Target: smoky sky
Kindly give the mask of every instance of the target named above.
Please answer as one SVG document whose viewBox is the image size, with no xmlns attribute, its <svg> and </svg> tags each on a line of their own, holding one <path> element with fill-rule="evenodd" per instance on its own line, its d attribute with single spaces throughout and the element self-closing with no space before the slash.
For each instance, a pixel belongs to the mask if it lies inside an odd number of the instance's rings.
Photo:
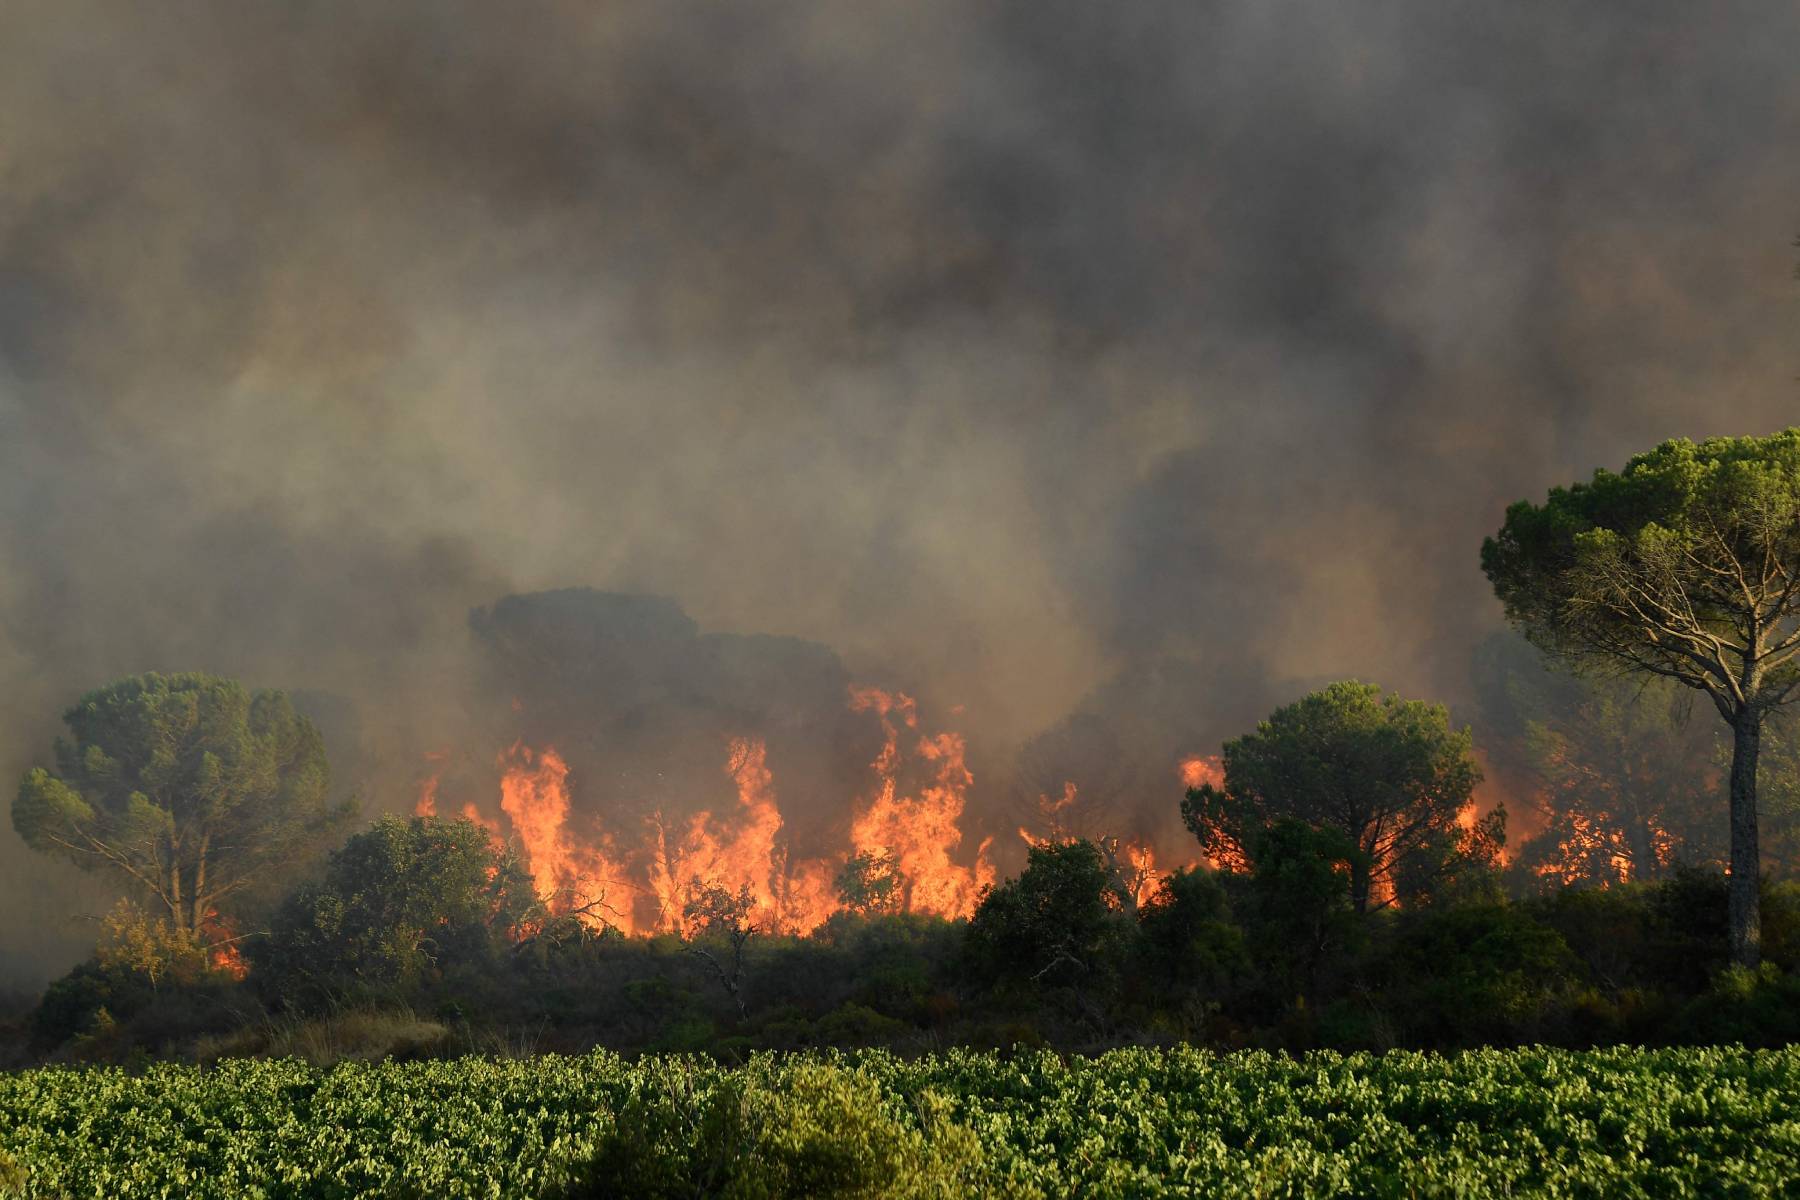
<svg viewBox="0 0 1800 1200">
<path fill-rule="evenodd" d="M 797 638 L 832 648 L 850 675 L 902 679 L 961 720 L 992 765 L 1074 712 L 1168 694 L 1164 739 L 1216 744 L 1307 683 L 1348 674 L 1466 704 L 1470 648 L 1500 621 L 1475 556 L 1506 505 L 1674 436 L 1764 432 L 1800 421 L 1794 235 L 1800 231 L 1800 8 L 1760 4 L 1192 3 L 593 4 L 11 0 L 0 12 L 0 651 L 7 772 L 44 757 L 59 711 L 82 690 L 132 670 L 205 669 L 351 699 L 361 754 L 430 743 L 464 714 L 454 695 L 473 670 L 468 612 L 506 595 L 574 585 L 674 598 L 703 631 Z M 6 832 L 0 954 L 34 965 L 67 954 L 70 875 L 30 857 Z"/>
</svg>

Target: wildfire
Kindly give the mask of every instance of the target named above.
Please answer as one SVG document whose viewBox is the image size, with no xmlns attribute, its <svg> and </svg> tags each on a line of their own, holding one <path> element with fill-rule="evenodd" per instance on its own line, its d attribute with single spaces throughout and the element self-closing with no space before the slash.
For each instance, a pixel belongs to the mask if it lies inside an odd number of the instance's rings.
<svg viewBox="0 0 1800 1200">
<path fill-rule="evenodd" d="M 555 748 L 516 744 L 502 755 L 500 811 L 538 890 L 552 912 L 567 913 L 632 934 L 677 930 L 688 902 L 710 888 L 750 897 L 749 921 L 765 931 L 809 933 L 842 907 L 836 889 L 837 876 L 850 856 L 865 855 L 889 864 L 899 885 L 898 910 L 967 917 L 997 876 L 988 856 L 991 838 L 981 842 L 968 866 L 951 857 L 963 840 L 960 822 L 973 776 L 966 766 L 964 741 L 958 733 L 920 733 L 915 701 L 907 695 L 866 688 L 851 691 L 851 708 L 876 715 L 886 736 L 872 767 L 875 786 L 853 809 L 849 848 L 840 856 L 798 858 L 788 844 L 764 741 L 732 737 L 725 748 L 724 771 L 736 789 L 736 806 L 677 819 L 654 814 L 634 840 L 620 830 L 583 830 L 572 827 L 568 764 Z M 415 813 L 433 816 L 439 809 L 436 775 L 423 782 Z M 469 804 L 462 813 L 502 837 L 502 826 Z"/>
<path fill-rule="evenodd" d="M 917 797 L 902 795 L 897 782 L 900 724 L 910 732 L 917 729 L 917 713 L 911 697 L 870 688 L 852 691 L 852 709 L 878 713 L 886 735 L 882 750 L 871 765 L 881 783 L 873 799 L 851 825 L 853 853 L 891 857 L 902 880 L 901 908 L 955 918 L 971 914 L 984 890 L 993 884 L 997 874 L 987 856 L 992 838 L 981 841 L 972 867 L 961 866 L 950 859 L 950 850 L 962 841 L 959 823 L 973 777 L 965 765 L 965 740 L 957 733 L 921 737 L 916 747 L 920 756 L 934 767 L 934 781 L 920 788 Z"/>
<path fill-rule="evenodd" d="M 1226 784 L 1222 756 L 1208 756 L 1189 756 L 1178 762 L 1177 771 L 1182 787 L 1189 792 L 1205 786 L 1222 790 Z M 1241 872 L 1248 869 L 1248 854 L 1246 848 L 1226 839 L 1221 838 L 1209 846 L 1209 852 L 1204 861 L 1213 869 Z"/>
<path fill-rule="evenodd" d="M 242 980 L 248 975 L 249 966 L 236 944 L 228 943 L 211 947 L 209 953 L 209 962 L 212 970 L 230 975 L 233 979 Z"/>
<path fill-rule="evenodd" d="M 607 907 L 617 919 L 613 923 L 629 922 L 629 911 L 610 901 L 627 875 L 610 859 L 605 846 L 579 844 L 569 836 L 566 825 L 570 805 L 566 782 L 569 768 L 552 746 L 538 753 L 518 742 L 500 758 L 506 769 L 501 783 L 501 806 L 517 837 L 539 894 L 547 898 L 551 912 L 566 912 L 581 908 Z"/>
<path fill-rule="evenodd" d="M 1191 790 L 1209 784 L 1215 787 L 1222 787 L 1224 783 L 1224 775 L 1222 759 L 1216 756 L 1193 756 L 1183 759 L 1179 765 L 1179 772 L 1184 788 Z"/>
<path fill-rule="evenodd" d="M 1190 869 L 1200 864 L 1198 859 L 1191 860 L 1182 868 L 1163 868 L 1158 865 L 1154 848 L 1147 843 L 1139 840 L 1102 837 L 1096 843 L 1108 860 L 1118 884 L 1134 909 L 1143 907 L 1155 894 L 1163 882 L 1178 869 Z M 1018 831 L 1022 840 L 1035 849 L 1066 843 L 1073 839 L 1061 835 L 1036 836 L 1022 826 Z"/>
<path fill-rule="evenodd" d="M 238 940 L 228 923 L 221 919 L 216 909 L 209 909 L 199 929 L 199 938 L 206 948 L 208 965 L 213 971 L 223 973 L 238 981 L 244 979 L 249 972 L 249 965 L 239 949 Z"/>
<path fill-rule="evenodd" d="M 662 820 L 655 821 L 657 846 L 651 886 L 658 903 L 657 927 L 672 928 L 679 922 L 686 902 L 704 888 L 720 887 L 734 895 L 747 891 L 753 902 L 750 919 L 761 927 L 807 932 L 823 923 L 833 909 L 829 874 L 822 864 L 803 863 L 795 872 L 787 870 L 787 854 L 777 841 L 783 822 L 773 791 L 773 775 L 766 765 L 766 746 L 761 740 L 738 738 L 729 743 L 725 769 L 736 785 L 738 805 L 734 829 L 707 811 L 691 817 L 681 835 L 673 837 Z"/>
<path fill-rule="evenodd" d="M 1181 867 L 1163 867 L 1158 864 L 1156 849 L 1151 839 L 1099 836 L 1096 842 L 1108 859 L 1118 882 L 1134 908 L 1144 906 L 1174 870 L 1197 867 L 1202 860 L 1192 857 Z M 1026 844 L 1035 848 L 1067 843 L 1076 836 L 1065 824 L 1064 813 L 1072 809 L 1079 794 L 1078 784 L 1065 780 L 1060 798 L 1039 794 L 1036 805 L 1044 833 L 1036 834 L 1026 827 L 1020 826 L 1017 833 Z M 1193 788 L 1207 782 L 1222 783 L 1222 767 L 1219 758 L 1190 757 L 1179 762 L 1176 770 L 1184 787 Z"/>
<path fill-rule="evenodd" d="M 418 796 L 414 808 L 414 814 L 418 816 L 437 816 L 437 796 L 440 783 L 440 773 L 435 770 L 420 782 Z M 424 756 L 428 763 L 441 763 L 450 756 L 447 750 L 428 751 Z"/>
<path fill-rule="evenodd" d="M 1594 882 L 1602 886 L 1628 882 L 1637 877 L 1670 867 L 1676 859 L 1677 840 L 1673 834 L 1652 822 L 1641 826 L 1636 851 L 1625 824 L 1605 812 L 1591 816 L 1579 811 L 1566 811 L 1556 816 L 1539 841 L 1554 840 L 1547 855 L 1539 846 L 1533 846 L 1545 857 L 1535 869 L 1537 876 L 1568 886 Z"/>
</svg>

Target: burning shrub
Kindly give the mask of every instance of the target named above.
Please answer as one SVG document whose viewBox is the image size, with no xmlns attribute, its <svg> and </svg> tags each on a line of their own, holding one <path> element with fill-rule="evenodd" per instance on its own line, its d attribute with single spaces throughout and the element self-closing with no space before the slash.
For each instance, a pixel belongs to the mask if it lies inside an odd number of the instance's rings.
<svg viewBox="0 0 1800 1200">
<path fill-rule="evenodd" d="M 1182 816 L 1214 863 L 1233 863 L 1255 853 L 1255 843 L 1276 823 L 1286 818 L 1336 830 L 1356 853 L 1346 856 L 1349 900 L 1357 913 L 1431 897 L 1473 868 L 1477 875 L 1494 862 L 1505 833 L 1503 816 L 1475 816 L 1471 795 L 1483 776 L 1473 757 L 1470 730 L 1452 728 L 1445 707 L 1405 699 L 1353 680 L 1338 682 L 1275 711 L 1253 731 L 1223 746 L 1223 783 L 1202 779 L 1186 793 Z"/>
</svg>

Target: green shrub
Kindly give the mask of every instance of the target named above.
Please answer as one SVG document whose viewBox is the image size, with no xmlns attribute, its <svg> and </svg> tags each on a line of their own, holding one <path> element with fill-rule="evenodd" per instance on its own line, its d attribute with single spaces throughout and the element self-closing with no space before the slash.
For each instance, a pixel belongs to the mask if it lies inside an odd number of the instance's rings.
<svg viewBox="0 0 1800 1200">
<path fill-rule="evenodd" d="M 921 1095 L 917 1112 L 903 1115 L 874 1079 L 854 1070 L 807 1061 L 779 1069 L 762 1057 L 734 1076 L 720 1076 L 684 1059 L 648 1065 L 645 1085 L 635 1090 L 601 1144 L 586 1180 L 570 1191 L 572 1196 L 626 1195 L 651 1199 L 708 1196 L 761 1200 L 790 1197 L 958 1197 L 981 1192 L 981 1150 L 973 1135 L 948 1121 L 945 1105 L 929 1092 Z"/>
<path fill-rule="evenodd" d="M 1729 1041 L 1758 1046 L 1784 1046 L 1800 1041 L 1800 977 L 1784 973 L 1775 963 L 1765 962 L 1755 969 L 1732 965 L 1720 969 L 1707 992 L 1687 1005 L 1680 1018 L 1680 1032 L 1685 1039 L 1697 1042 Z"/>
<path fill-rule="evenodd" d="M 1578 963 L 1559 933 L 1536 921 L 1521 908 L 1500 904 L 1419 910 L 1402 916 L 1389 964 L 1387 996 L 1411 1037 L 1427 1045 L 1451 1046 L 1541 1040 L 1559 1005 L 1578 975 Z"/>
<path fill-rule="evenodd" d="M 1790 880 L 1778 883 L 1765 884 L 1762 897 L 1761 922 L 1763 957 L 1788 973 L 1800 972 L 1800 880 Z"/>
</svg>

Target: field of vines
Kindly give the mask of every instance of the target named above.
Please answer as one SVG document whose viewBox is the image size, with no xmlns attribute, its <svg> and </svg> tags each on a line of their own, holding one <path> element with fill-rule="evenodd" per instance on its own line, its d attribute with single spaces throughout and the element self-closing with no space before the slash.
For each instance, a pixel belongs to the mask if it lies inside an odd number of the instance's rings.
<svg viewBox="0 0 1800 1200">
<path fill-rule="evenodd" d="M 1800 1194 L 1800 1050 L 1701 1049 L 1572 1051 L 1543 1049 L 1373 1056 L 1121 1050 L 1093 1059 L 955 1052 L 910 1062 L 882 1053 L 756 1059 L 732 1069 L 685 1057 L 626 1061 L 614 1055 L 341 1064 L 323 1071 L 296 1061 L 228 1060 L 209 1068 L 163 1064 L 142 1070 L 48 1068 L 0 1075 L 0 1195 L 57 1197 L 970 1196 L 1756 1196 Z"/>
</svg>

